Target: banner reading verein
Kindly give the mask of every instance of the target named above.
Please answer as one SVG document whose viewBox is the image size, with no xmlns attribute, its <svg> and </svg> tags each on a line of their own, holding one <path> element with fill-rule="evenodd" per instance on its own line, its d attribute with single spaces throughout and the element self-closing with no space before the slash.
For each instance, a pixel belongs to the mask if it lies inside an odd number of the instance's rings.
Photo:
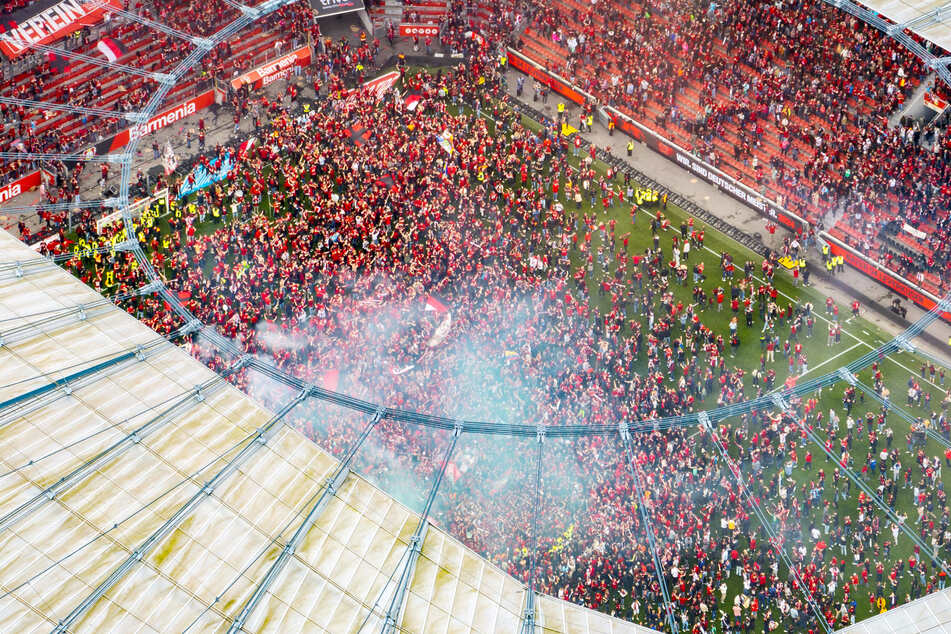
<svg viewBox="0 0 951 634">
<path fill-rule="evenodd" d="M 13 59 L 30 50 L 32 45 L 53 43 L 67 36 L 84 26 L 90 26 L 102 21 L 104 15 L 111 10 L 122 8 L 121 0 L 99 0 L 92 2 L 81 0 L 64 0 L 46 8 L 34 15 L 18 22 L 16 28 L 8 30 L 0 36 L 0 50 L 9 58 Z"/>
</svg>

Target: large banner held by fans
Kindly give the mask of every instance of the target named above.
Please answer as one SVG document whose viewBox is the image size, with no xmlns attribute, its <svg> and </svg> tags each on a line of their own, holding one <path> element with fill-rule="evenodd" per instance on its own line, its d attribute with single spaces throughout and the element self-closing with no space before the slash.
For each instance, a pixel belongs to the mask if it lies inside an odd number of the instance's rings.
<svg viewBox="0 0 951 634">
<path fill-rule="evenodd" d="M 115 151 L 127 145 L 130 141 L 144 136 L 173 124 L 186 117 L 210 106 L 214 103 L 214 90 L 208 90 L 182 103 L 167 109 L 152 117 L 147 123 L 137 125 L 122 131 L 114 136 L 99 143 L 95 147 L 95 154 L 100 155 Z"/>
<path fill-rule="evenodd" d="M 310 0 L 310 5 L 314 12 L 317 19 L 364 9 L 363 0 Z"/>
<path fill-rule="evenodd" d="M 177 196 L 180 200 L 197 191 L 227 178 L 228 174 L 233 168 L 235 163 L 231 152 L 229 150 L 221 160 L 217 158 L 210 162 L 211 170 L 207 169 L 203 164 L 198 164 L 186 178 L 181 183 Z"/>
<path fill-rule="evenodd" d="M 57 41 L 85 26 L 90 26 L 101 22 L 104 15 L 112 9 L 122 9 L 122 0 L 98 0 L 94 2 L 79 0 L 63 0 L 57 3 L 40 3 L 47 5 L 30 17 L 16 19 L 16 27 L 5 31 L 0 37 L 0 49 L 8 58 L 13 59 L 34 49 L 29 45 L 36 44 L 46 45 Z M 36 11 L 38 7 L 32 6 L 31 10 Z"/>
<path fill-rule="evenodd" d="M 250 85 L 252 89 L 259 89 L 277 80 L 287 77 L 294 72 L 296 67 L 302 67 L 310 64 L 312 54 L 309 46 L 305 46 L 266 64 L 241 75 L 231 81 L 232 89 L 237 90 L 245 85 Z"/>
</svg>

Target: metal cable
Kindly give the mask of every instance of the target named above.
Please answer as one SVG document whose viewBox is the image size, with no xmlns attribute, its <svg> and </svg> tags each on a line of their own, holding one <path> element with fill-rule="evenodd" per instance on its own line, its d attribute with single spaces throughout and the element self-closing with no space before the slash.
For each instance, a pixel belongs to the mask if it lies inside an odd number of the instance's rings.
<svg viewBox="0 0 951 634">
<path fill-rule="evenodd" d="M 730 472 L 747 501 L 751 509 L 768 535 L 770 544 L 775 548 L 804 594 L 806 599 L 818 622 L 827 633 L 831 634 L 832 629 L 817 603 L 810 589 L 804 582 L 796 566 L 785 550 L 770 521 L 765 515 L 756 499 L 752 494 L 744 481 L 744 477 L 740 468 L 732 459 L 717 432 L 713 429 L 710 420 L 704 420 L 703 427 L 705 432 L 709 432 L 714 444 L 726 463 Z"/>
</svg>

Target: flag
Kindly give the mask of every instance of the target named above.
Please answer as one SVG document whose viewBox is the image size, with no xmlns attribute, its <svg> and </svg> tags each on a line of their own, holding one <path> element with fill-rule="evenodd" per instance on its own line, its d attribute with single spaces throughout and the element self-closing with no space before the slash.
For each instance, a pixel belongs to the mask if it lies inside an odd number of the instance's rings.
<svg viewBox="0 0 951 634">
<path fill-rule="evenodd" d="M 428 347 L 433 348 L 441 344 L 445 340 L 449 333 L 452 322 L 452 316 L 450 312 L 446 312 L 443 320 L 436 329 L 427 343 Z"/>
<path fill-rule="evenodd" d="M 453 136 L 448 130 L 444 130 L 442 134 L 435 136 L 440 146 L 450 155 L 452 155 L 454 150 L 453 144 Z"/>
<path fill-rule="evenodd" d="M 70 59 L 56 53 L 49 52 L 47 55 L 50 66 L 53 71 L 62 73 L 67 71 L 71 63 Z"/>
<path fill-rule="evenodd" d="M 422 96 L 419 94 L 409 94 L 403 97 L 403 102 L 405 109 L 411 111 L 415 111 L 420 104 L 422 100 Z"/>
<path fill-rule="evenodd" d="M 449 311 L 448 306 L 438 297 L 428 293 L 425 298 L 425 310 L 430 311 L 434 311 L 438 314 L 443 314 Z"/>
<path fill-rule="evenodd" d="M 239 160 L 245 158 L 248 152 L 252 149 L 256 142 L 256 137 L 251 137 L 243 142 L 239 147 L 238 154 Z"/>
<path fill-rule="evenodd" d="M 339 384 L 339 369 L 330 369 L 318 378 L 318 383 L 320 387 L 330 391 L 337 391 Z"/>
<path fill-rule="evenodd" d="M 114 63 L 120 58 L 128 52 L 127 48 L 117 40 L 107 37 L 100 40 L 97 44 L 97 48 L 110 62 Z"/>
<path fill-rule="evenodd" d="M 166 175 L 169 175 L 176 170 L 178 163 L 169 139 L 167 140 L 163 155 L 162 161 Z"/>
</svg>

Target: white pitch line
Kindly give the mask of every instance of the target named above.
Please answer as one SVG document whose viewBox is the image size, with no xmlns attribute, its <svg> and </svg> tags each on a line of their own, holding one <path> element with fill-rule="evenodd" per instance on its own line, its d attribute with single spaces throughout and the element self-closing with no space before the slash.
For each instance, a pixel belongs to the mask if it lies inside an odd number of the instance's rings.
<svg viewBox="0 0 951 634">
<path fill-rule="evenodd" d="M 801 374 L 798 378 L 801 378 L 807 374 L 812 372 L 820 367 L 829 363 L 837 358 L 842 356 L 850 352 L 854 349 L 862 344 L 862 342 L 858 342 L 851 347 L 825 360 L 814 366 L 809 368 L 807 372 Z"/>
<path fill-rule="evenodd" d="M 874 351 L 877 347 L 860 338 L 843 328 L 842 332 L 856 341 L 858 345 L 863 345 Z M 891 356 L 884 357 L 916 377 L 920 374 L 909 368 L 895 359 Z M 722 235 L 738 244 L 741 248 L 749 250 L 747 247 L 731 236 L 723 232 L 717 231 L 718 234 Z M 923 377 L 921 380 L 944 392 L 945 388 Z M 833 323 L 815 310 L 813 312 L 816 318 L 828 324 Z M 777 291 L 785 298 L 798 304 L 798 300 L 781 291 Z M 721 256 L 716 251 L 705 245 L 703 249 L 716 256 Z M 637 209 L 647 216 L 653 218 L 653 214 L 640 207 Z M 761 283 L 767 282 L 754 275 L 751 277 Z M 711 229 L 716 229 L 711 226 Z"/>
</svg>

